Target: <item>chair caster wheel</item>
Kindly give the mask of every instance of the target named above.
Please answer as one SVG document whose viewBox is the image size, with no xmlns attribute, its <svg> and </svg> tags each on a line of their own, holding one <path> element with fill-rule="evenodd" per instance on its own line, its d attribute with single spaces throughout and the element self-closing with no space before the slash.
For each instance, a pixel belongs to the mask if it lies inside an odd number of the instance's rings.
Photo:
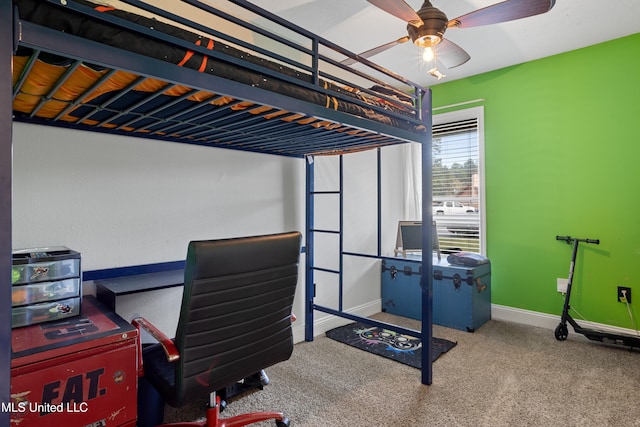
<svg viewBox="0 0 640 427">
<path fill-rule="evenodd" d="M 290 426 L 290 422 L 288 418 L 285 417 L 281 420 L 276 420 L 276 426 L 279 427 L 288 427 Z"/>
<path fill-rule="evenodd" d="M 261 370 L 259 376 L 260 384 L 263 386 L 265 386 L 269 384 L 269 378 L 265 371 L 266 370 Z"/>
<path fill-rule="evenodd" d="M 562 341 L 567 339 L 568 335 L 568 329 L 566 325 L 561 323 L 556 327 L 555 332 L 555 336 L 557 340 Z"/>
</svg>

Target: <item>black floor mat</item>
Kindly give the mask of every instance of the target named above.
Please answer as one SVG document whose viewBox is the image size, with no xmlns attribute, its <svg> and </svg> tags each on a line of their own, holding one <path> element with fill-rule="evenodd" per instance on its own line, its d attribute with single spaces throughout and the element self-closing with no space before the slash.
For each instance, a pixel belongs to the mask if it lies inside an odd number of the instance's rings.
<svg viewBox="0 0 640 427">
<path fill-rule="evenodd" d="M 379 355 L 419 369 L 421 368 L 422 344 L 420 339 L 401 334 L 385 329 L 371 326 L 357 322 L 330 330 L 326 332 L 327 337 L 365 351 Z M 432 337 L 433 351 L 432 362 L 452 348 L 458 343 L 443 339 Z"/>
</svg>

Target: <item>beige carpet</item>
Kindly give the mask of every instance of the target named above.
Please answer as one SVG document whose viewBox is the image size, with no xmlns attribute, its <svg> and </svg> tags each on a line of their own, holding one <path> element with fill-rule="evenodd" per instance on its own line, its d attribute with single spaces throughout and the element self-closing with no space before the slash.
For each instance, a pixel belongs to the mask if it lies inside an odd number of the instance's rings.
<svg viewBox="0 0 640 427">
<path fill-rule="evenodd" d="M 292 426 L 549 426 L 640 426 L 640 352 L 592 342 L 570 330 L 568 341 L 558 342 L 551 330 L 492 320 L 473 333 L 434 326 L 434 335 L 457 342 L 457 346 L 433 364 L 433 384 L 429 386 L 420 384 L 420 370 L 345 345 L 322 336 L 313 341 L 297 344 L 291 359 L 267 370 L 272 382 L 261 391 L 253 392 L 231 401 L 223 413 L 225 417 L 252 410 L 282 410 L 291 420 Z M 200 418 L 204 415 L 203 404 L 178 410 L 168 407 L 165 411 L 165 422 Z M 381 313 L 378 318 L 419 329 L 418 322 Z M 271 421 L 257 426 L 275 426 Z"/>
</svg>

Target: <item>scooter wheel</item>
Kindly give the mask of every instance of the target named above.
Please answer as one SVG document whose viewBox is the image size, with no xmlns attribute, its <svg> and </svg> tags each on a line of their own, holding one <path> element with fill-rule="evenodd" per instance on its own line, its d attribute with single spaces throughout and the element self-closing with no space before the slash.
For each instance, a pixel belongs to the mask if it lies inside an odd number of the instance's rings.
<svg viewBox="0 0 640 427">
<path fill-rule="evenodd" d="M 568 329 L 566 325 L 561 323 L 556 327 L 555 332 L 555 336 L 557 340 L 562 341 L 567 339 L 568 335 Z"/>
</svg>

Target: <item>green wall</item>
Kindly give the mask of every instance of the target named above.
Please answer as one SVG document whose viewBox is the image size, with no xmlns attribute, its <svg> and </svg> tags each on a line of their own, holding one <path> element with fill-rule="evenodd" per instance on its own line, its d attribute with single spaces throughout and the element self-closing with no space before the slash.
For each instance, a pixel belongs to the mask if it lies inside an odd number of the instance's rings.
<svg viewBox="0 0 640 427">
<path fill-rule="evenodd" d="M 589 321 L 634 329 L 625 305 L 616 301 L 617 285 L 632 287 L 632 312 L 635 318 L 640 316 L 640 33 L 624 38 L 433 87 L 434 108 L 482 98 L 485 111 L 485 134 L 487 253 L 492 262 L 492 300 L 495 304 L 560 315 L 564 298 L 556 290 L 556 278 L 568 276 L 571 246 L 555 240 L 557 234 L 601 239 L 600 245 L 580 245 L 570 305 Z"/>
</svg>

